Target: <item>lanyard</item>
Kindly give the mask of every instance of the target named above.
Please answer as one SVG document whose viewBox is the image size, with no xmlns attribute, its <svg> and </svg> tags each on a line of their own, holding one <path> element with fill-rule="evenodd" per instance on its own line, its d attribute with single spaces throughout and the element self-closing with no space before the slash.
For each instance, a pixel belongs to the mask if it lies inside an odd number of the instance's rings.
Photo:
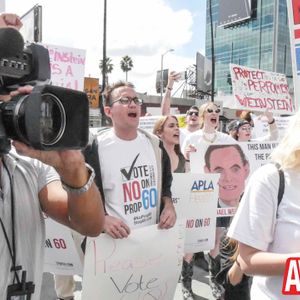
<svg viewBox="0 0 300 300">
<path fill-rule="evenodd" d="M 11 271 L 13 271 L 15 275 L 14 280 L 16 279 L 19 284 L 20 280 L 17 271 L 22 269 L 22 267 L 20 266 L 16 266 L 16 257 L 15 236 L 15 219 L 14 212 L 15 214 L 14 203 L 14 199 L 13 182 L 11 174 L 10 174 L 6 165 L 2 159 L 2 163 L 9 177 L 11 196 L 11 210 L 12 230 L 12 245 L 10 244 L 6 229 L 2 220 L 0 216 L 0 219 L 1 227 L 3 231 L 4 235 L 8 248 L 12 261 L 12 266 Z"/>
</svg>

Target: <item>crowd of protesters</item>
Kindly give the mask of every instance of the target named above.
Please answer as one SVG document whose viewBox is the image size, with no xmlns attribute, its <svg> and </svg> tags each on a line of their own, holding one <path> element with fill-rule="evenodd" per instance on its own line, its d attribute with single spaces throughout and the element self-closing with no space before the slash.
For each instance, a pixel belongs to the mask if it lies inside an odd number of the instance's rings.
<svg viewBox="0 0 300 300">
<path fill-rule="evenodd" d="M 42 212 L 85 236 L 97 236 L 103 231 L 113 239 L 127 238 L 134 229 L 156 224 L 164 231 L 174 227 L 177 218 L 171 195 L 172 173 L 190 172 L 190 155 L 206 146 L 204 173 L 220 173 L 218 207 L 234 207 L 238 210 L 234 217 L 217 218 L 215 245 L 207 254 L 211 290 L 214 297 L 220 300 L 250 299 L 250 285 L 252 299 L 284 299 L 281 288 L 285 264 L 288 257 L 298 257 L 300 250 L 298 239 L 300 232 L 300 207 L 298 199 L 299 190 L 300 144 L 297 135 L 300 131 L 300 113 L 297 113 L 281 142 L 272 155 L 273 164 L 268 164 L 256 170 L 245 187 L 249 172 L 249 164 L 238 142 L 261 141 L 272 141 L 277 139 L 278 131 L 275 120 L 271 112 L 266 111 L 263 117 L 268 121 L 269 135 L 252 138 L 253 119 L 250 112 L 243 112 L 238 119 L 229 123 L 227 133 L 218 131 L 221 109 L 215 102 L 207 102 L 199 107 L 191 106 L 186 114 L 186 128 L 180 129 L 177 117 L 170 114 L 172 88 L 180 75 L 171 71 L 162 104 L 162 116 L 154 125 L 153 134 L 138 128 L 141 114 L 142 100 L 138 98 L 133 84 L 121 81 L 106 87 L 104 112 L 112 122 L 112 127 L 100 132 L 93 141 L 96 151 L 96 160 L 91 160 L 92 144 L 84 151 L 85 157 L 77 150 L 69 150 L 42 152 L 15 141 L 13 145 L 18 153 L 1 154 L 1 233 L 3 242 L 1 246 L 1 299 L 27 298 L 38 299 L 41 287 L 42 262 L 45 234 Z M 155 204 L 147 212 L 147 218 L 143 218 L 135 212 L 126 213 L 126 201 L 119 201 L 124 197 L 122 186 L 131 180 L 133 167 L 143 166 L 143 178 L 151 176 L 151 186 L 156 192 Z M 183 299 L 191 300 L 195 299 L 192 282 L 195 253 L 184 253 L 181 275 Z M 57 290 L 59 299 L 73 299 L 74 284 L 71 277 L 61 278 L 57 276 Z M 17 16 L 12 14 L 1 14 L 0 26 L 20 28 L 22 24 Z M 285 189 L 278 203 L 279 169 L 283 175 Z M 69 286 L 68 295 L 61 292 L 66 286 L 67 279 Z M 17 93 L 29 93 L 31 89 L 21 88 Z M 215 153 L 219 153 L 228 159 L 218 160 Z M 7 102 L 11 95 L 0 98 Z M 230 157 L 235 157 L 235 162 L 231 161 Z"/>
</svg>

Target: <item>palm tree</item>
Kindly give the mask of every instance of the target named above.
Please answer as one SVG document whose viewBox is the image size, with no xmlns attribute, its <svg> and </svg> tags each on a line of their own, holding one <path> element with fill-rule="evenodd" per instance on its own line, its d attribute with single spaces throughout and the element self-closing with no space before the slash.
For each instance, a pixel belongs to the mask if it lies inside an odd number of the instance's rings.
<svg viewBox="0 0 300 300">
<path fill-rule="evenodd" d="M 128 80 L 128 72 L 132 70 L 133 66 L 133 62 L 131 58 L 127 55 L 123 57 L 122 58 L 122 59 L 120 63 L 120 68 L 121 66 L 122 71 L 126 73 L 126 83 Z"/>
<path fill-rule="evenodd" d="M 103 64 L 103 60 L 104 59 L 100 60 L 99 67 L 102 73 L 103 73 L 103 69 L 105 68 L 105 79 L 107 84 L 108 82 L 108 78 L 107 74 L 108 74 L 112 73 L 114 65 L 113 64 L 111 58 L 107 57 L 106 56 L 105 63 L 106 64 Z"/>
</svg>

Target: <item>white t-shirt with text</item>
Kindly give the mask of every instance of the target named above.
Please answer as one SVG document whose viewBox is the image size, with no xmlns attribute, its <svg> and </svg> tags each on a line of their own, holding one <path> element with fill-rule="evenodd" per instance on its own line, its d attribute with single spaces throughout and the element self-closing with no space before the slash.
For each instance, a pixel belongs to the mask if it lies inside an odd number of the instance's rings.
<svg viewBox="0 0 300 300">
<path fill-rule="evenodd" d="M 113 130 L 109 130 L 98 137 L 98 144 L 102 181 L 105 198 L 105 207 L 108 214 L 122 219 L 131 229 L 152 225 L 156 223 L 158 197 L 157 174 L 157 168 L 154 150 L 149 139 L 139 131 L 136 139 L 130 141 L 121 139 L 116 136 Z"/>
<path fill-rule="evenodd" d="M 248 183 L 236 214 L 234 217 L 227 235 L 254 248 L 264 251 L 275 253 L 300 253 L 300 203 L 299 199 L 300 189 L 300 173 L 295 171 L 285 171 L 285 188 L 282 200 L 278 208 L 278 216 L 276 216 L 278 203 L 279 175 L 275 165 L 268 164 L 261 167 L 253 173 Z M 295 299 L 299 299 L 299 296 L 284 296 L 281 291 L 282 287 L 283 276 L 254 276 L 251 291 L 251 299 L 268 300 Z"/>
</svg>

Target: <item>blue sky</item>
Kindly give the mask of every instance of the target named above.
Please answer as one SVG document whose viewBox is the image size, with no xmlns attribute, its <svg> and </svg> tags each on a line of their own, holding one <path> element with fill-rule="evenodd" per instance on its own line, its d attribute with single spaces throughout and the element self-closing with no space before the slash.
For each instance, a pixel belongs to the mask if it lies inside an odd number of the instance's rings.
<svg viewBox="0 0 300 300">
<path fill-rule="evenodd" d="M 205 43 L 205 16 L 206 0 L 107 0 L 107 7 L 108 18 L 107 23 L 107 55 L 113 60 L 114 70 L 109 77 L 110 82 L 126 78 L 119 66 L 122 56 L 128 55 L 133 59 L 134 69 L 128 73 L 128 79 L 134 83 L 138 91 L 155 94 L 155 85 L 156 71 L 160 69 L 161 54 L 171 48 L 176 50 L 164 56 L 164 68 L 171 70 L 182 71 L 195 63 L 197 50 L 204 53 Z M 85 76 L 100 77 L 99 62 L 102 57 L 103 9 L 103 0 L 87 0 L 79 2 L 68 0 L 6 0 L 6 11 L 22 15 L 37 3 L 43 6 L 43 42 L 50 44 L 82 49 L 86 49 L 86 59 Z"/>
</svg>

